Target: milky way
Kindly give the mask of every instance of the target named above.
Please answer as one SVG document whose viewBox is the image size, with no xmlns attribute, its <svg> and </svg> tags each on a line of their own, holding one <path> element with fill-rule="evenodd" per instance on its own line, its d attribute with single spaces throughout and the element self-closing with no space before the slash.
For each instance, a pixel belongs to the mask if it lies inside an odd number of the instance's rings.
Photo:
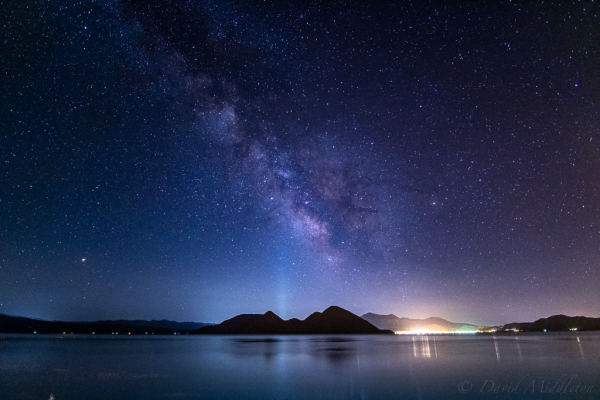
<svg viewBox="0 0 600 400">
<path fill-rule="evenodd" d="M 473 323 L 499 323 L 533 319 L 559 313 L 597 316 L 600 252 L 600 174 L 599 123 L 600 18 L 594 2 L 560 6 L 505 2 L 492 5 L 448 5 L 442 2 L 386 7 L 360 3 L 299 5 L 234 2 L 86 1 L 74 4 L 7 4 L 2 67 L 2 199 L 0 313 L 59 319 L 160 318 L 216 322 L 239 313 L 272 310 L 289 319 L 336 304 L 357 313 L 372 312 L 424 318 L 432 315 Z"/>
</svg>

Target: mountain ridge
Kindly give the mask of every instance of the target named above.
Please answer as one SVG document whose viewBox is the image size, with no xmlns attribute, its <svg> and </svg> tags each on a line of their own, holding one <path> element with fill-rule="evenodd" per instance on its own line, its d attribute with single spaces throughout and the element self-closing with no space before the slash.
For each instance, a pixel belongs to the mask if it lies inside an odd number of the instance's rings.
<svg viewBox="0 0 600 400">
<path fill-rule="evenodd" d="M 439 317 L 431 317 L 424 319 L 411 319 L 404 317 L 400 318 L 393 314 L 384 315 L 372 313 L 366 313 L 360 317 L 365 319 L 380 329 L 386 329 L 394 331 L 428 330 L 439 330 L 441 328 L 450 332 L 455 331 L 476 330 L 477 326 L 472 324 L 464 323 L 456 323 L 448 321 Z"/>
<path fill-rule="evenodd" d="M 61 333 L 65 332 L 72 333 L 84 333 L 111 334 L 116 332 L 138 334 L 152 333 L 161 334 L 169 334 L 187 332 L 201 327 L 211 325 L 206 323 L 186 322 L 180 322 L 165 320 L 115 320 L 89 321 L 52 321 L 0 314 L 0 332 L 5 333 Z"/>
<path fill-rule="evenodd" d="M 525 332 L 562 331 L 569 331 L 573 330 L 582 331 L 600 331 L 600 318 L 587 317 L 581 316 L 570 317 L 563 314 L 559 314 L 545 318 L 541 318 L 533 322 L 525 322 L 521 323 L 515 322 L 500 326 L 500 330 L 517 330 Z"/>
<path fill-rule="evenodd" d="M 378 330 L 403 331 L 417 330 L 448 331 L 475 330 L 475 325 L 464 323 L 454 323 L 438 317 L 419 319 L 400 318 L 393 314 L 384 314 L 366 313 L 360 317 L 337 306 L 332 306 L 324 311 L 313 313 L 303 321 L 296 318 L 284 320 L 271 311 L 261 314 L 242 314 L 217 324 L 190 322 L 180 322 L 165 320 L 111 320 L 87 321 L 51 321 L 4 314 L 0 314 L 0 333 L 78 333 L 85 334 L 94 333 L 98 334 L 125 333 L 138 334 L 153 333 L 158 334 L 191 333 L 206 327 L 220 326 L 223 330 L 232 329 L 239 333 L 258 333 L 265 332 L 275 334 L 298 333 L 347 333 L 348 329 L 335 328 L 336 324 L 327 320 L 334 315 L 338 315 L 332 320 L 337 320 L 338 326 L 349 325 L 358 318 Z M 555 331 L 600 331 L 600 318 L 579 316 L 571 317 L 560 314 L 530 322 L 514 322 L 498 326 L 485 328 L 485 330 L 532 332 Z M 363 325 L 359 330 L 368 329 Z"/>
<path fill-rule="evenodd" d="M 331 306 L 322 312 L 314 312 L 304 320 L 293 318 L 285 321 L 270 310 L 263 314 L 241 314 L 216 325 L 200 328 L 190 333 L 197 334 L 370 334 L 393 333 L 390 331 L 380 330 L 372 324 L 358 316 L 338 306 Z"/>
</svg>

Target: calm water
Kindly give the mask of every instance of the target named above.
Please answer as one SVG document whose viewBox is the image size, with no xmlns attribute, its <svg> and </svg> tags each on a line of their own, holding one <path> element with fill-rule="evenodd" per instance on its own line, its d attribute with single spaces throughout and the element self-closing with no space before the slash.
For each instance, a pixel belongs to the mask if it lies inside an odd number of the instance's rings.
<svg viewBox="0 0 600 400">
<path fill-rule="evenodd" d="M 49 399 L 52 393 L 55 400 L 72 399 L 417 399 L 600 399 L 600 333 L 443 336 L 133 336 L 43 335 L 0 335 L 0 399 Z"/>
</svg>

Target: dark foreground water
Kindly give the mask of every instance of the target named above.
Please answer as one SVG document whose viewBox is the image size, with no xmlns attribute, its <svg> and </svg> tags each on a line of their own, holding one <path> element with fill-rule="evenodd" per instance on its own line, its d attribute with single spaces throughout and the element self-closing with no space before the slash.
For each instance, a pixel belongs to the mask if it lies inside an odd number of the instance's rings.
<svg viewBox="0 0 600 400">
<path fill-rule="evenodd" d="M 600 399 L 600 333 L 548 333 L 538 334 L 444 336 L 117 336 L 79 335 L 0 335 L 0 399 L 321 399 Z"/>
</svg>

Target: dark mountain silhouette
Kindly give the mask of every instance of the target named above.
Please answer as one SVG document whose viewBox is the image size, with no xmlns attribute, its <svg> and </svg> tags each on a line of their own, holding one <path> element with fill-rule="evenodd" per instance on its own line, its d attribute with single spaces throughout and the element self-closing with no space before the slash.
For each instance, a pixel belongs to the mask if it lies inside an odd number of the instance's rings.
<svg viewBox="0 0 600 400">
<path fill-rule="evenodd" d="M 181 323 L 179 322 L 163 320 L 159 321 L 148 321 L 138 320 L 130 321 L 126 320 L 108 321 L 82 322 L 47 321 L 22 317 L 11 316 L 0 314 L 0 332 L 5 333 L 77 333 L 83 333 L 110 334 L 114 333 L 129 334 L 162 334 L 185 333 L 203 326 L 210 325 L 205 323 L 185 322 Z"/>
<path fill-rule="evenodd" d="M 162 320 L 149 320 L 151 321 L 143 320 L 109 320 L 95 321 L 90 323 L 93 324 L 99 325 L 106 324 L 116 324 L 129 326 L 146 327 L 163 328 L 170 329 L 178 331 L 189 331 L 197 329 L 204 326 L 213 325 L 208 323 L 188 322 L 177 322 L 164 319 Z"/>
<path fill-rule="evenodd" d="M 198 334 L 370 334 L 393 333 L 389 331 L 382 331 L 363 319 L 348 311 L 336 306 L 331 306 L 321 313 L 315 312 L 302 321 L 295 318 L 285 321 L 269 310 L 266 314 L 242 314 L 225 321 L 220 324 L 201 328 L 192 332 Z"/>
<path fill-rule="evenodd" d="M 558 331 L 569 331 L 576 328 L 579 331 L 595 331 L 600 330 L 600 318 L 592 318 L 580 316 L 572 317 L 561 315 L 555 315 L 548 318 L 539 319 L 532 323 L 513 323 L 504 325 L 500 328 L 504 330 L 511 329 L 516 329 L 527 332 Z"/>
<path fill-rule="evenodd" d="M 270 311 L 264 314 L 245 314 L 237 316 L 217 325 L 192 322 L 129 320 L 116 320 L 85 322 L 48 321 L 0 314 L 0 333 L 56 333 L 109 334 L 113 333 L 126 334 L 162 334 L 185 333 L 212 334 L 357 334 L 388 333 L 419 329 L 444 330 L 450 331 L 475 330 L 475 325 L 463 323 L 453 323 L 443 319 L 434 317 L 421 320 L 417 319 L 399 318 L 394 315 L 365 314 L 361 317 L 339 307 L 331 306 L 322 313 L 316 312 L 302 321 L 295 318 L 285 321 Z M 539 319 L 534 322 L 515 322 L 499 326 L 498 331 L 517 330 L 525 332 L 562 331 L 569 331 L 575 328 L 579 331 L 600 331 L 600 318 L 592 318 L 580 316 L 572 317 L 561 315 L 556 315 L 548 318 Z"/>
<path fill-rule="evenodd" d="M 476 330 L 477 326 L 465 323 L 455 323 L 436 317 L 432 317 L 425 319 L 419 319 L 399 318 L 393 314 L 383 315 L 372 313 L 368 313 L 361 316 L 364 319 L 380 329 L 385 329 L 395 331 L 409 331 L 413 330 L 426 329 L 438 331 L 453 331 Z"/>
<path fill-rule="evenodd" d="M 201 328 L 191 333 L 240 334 L 283 334 L 288 333 L 289 329 L 285 321 L 269 310 L 266 314 L 242 314 L 225 321 L 217 325 Z"/>
</svg>

